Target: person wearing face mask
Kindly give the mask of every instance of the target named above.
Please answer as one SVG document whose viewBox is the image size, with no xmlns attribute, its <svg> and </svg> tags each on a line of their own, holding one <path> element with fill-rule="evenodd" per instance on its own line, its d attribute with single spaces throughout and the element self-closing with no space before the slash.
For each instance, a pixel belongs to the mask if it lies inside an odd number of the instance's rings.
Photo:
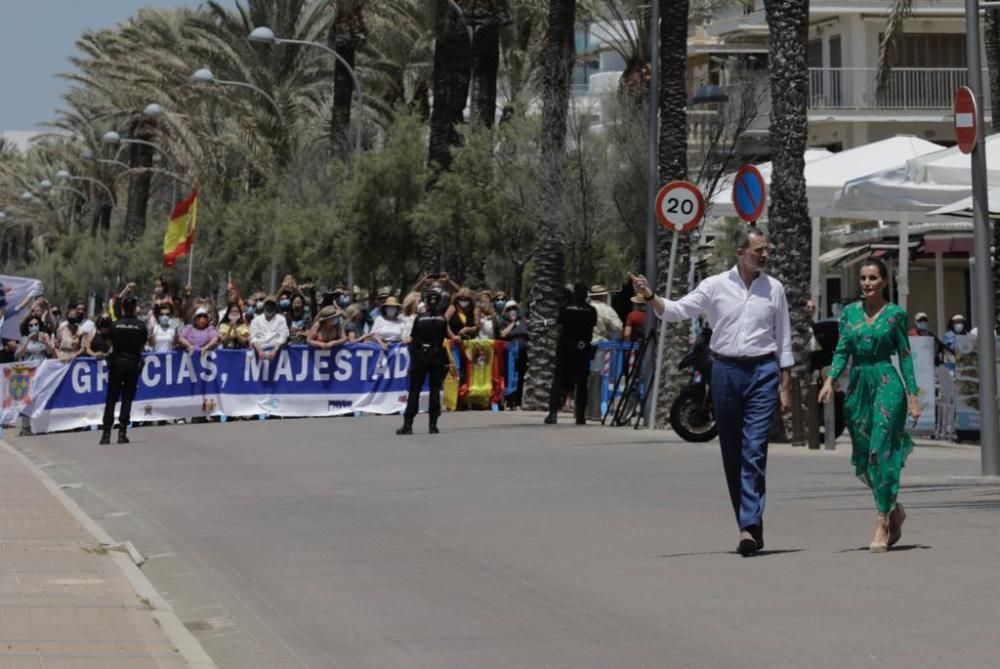
<svg viewBox="0 0 1000 669">
<path fill-rule="evenodd" d="M 54 357 L 56 353 L 50 337 L 43 329 L 43 322 L 40 317 L 32 315 L 25 319 L 27 333 L 22 339 L 15 353 L 15 358 L 19 361 L 39 361 Z"/>
<path fill-rule="evenodd" d="M 80 328 L 81 318 L 76 305 L 71 305 L 67 310 L 67 320 L 59 326 L 56 332 L 55 341 L 58 357 L 62 362 L 68 362 L 84 354 L 84 335 Z"/>
<path fill-rule="evenodd" d="M 518 342 L 518 352 L 515 361 L 518 383 L 513 392 L 507 397 L 506 408 L 511 409 L 519 408 L 522 402 L 524 381 L 526 371 L 528 355 L 528 330 L 527 319 L 521 315 L 518 303 L 513 300 L 508 300 L 503 307 L 503 317 L 505 324 L 500 334 L 500 339 L 510 342 Z"/>
<path fill-rule="evenodd" d="M 406 321 L 400 317 L 401 304 L 395 296 L 389 296 L 382 304 L 380 315 L 376 318 L 369 337 L 384 348 L 388 348 L 389 344 L 401 343 L 408 329 Z"/>
<path fill-rule="evenodd" d="M 463 288 L 453 295 L 451 304 L 445 314 L 448 326 L 448 337 L 454 341 L 459 341 L 475 337 L 479 331 L 478 324 L 476 320 L 474 301 L 472 291 L 467 288 Z"/>
<path fill-rule="evenodd" d="M 149 337 L 146 325 L 136 317 L 137 301 L 134 296 L 128 295 L 121 300 L 122 316 L 113 322 L 110 330 L 111 352 L 108 358 L 108 381 L 107 392 L 100 444 L 109 444 L 111 431 L 114 423 L 114 408 L 120 396 L 121 410 L 119 417 L 119 427 L 118 444 L 128 444 L 127 430 L 131 419 L 131 405 L 136 393 L 139 377 L 142 367 L 142 353 Z"/>
<path fill-rule="evenodd" d="M 168 303 L 161 303 L 156 312 L 156 319 L 149 329 L 148 345 L 151 351 L 158 353 L 166 353 L 174 350 L 178 344 L 178 334 L 179 330 L 172 314 L 172 305 Z"/>
<path fill-rule="evenodd" d="M 278 313 L 277 301 L 273 296 L 269 296 L 263 300 L 263 313 L 259 313 L 253 320 L 250 327 L 250 343 L 261 360 L 271 360 L 275 358 L 281 349 L 288 341 L 289 333 L 286 319 Z"/>
<path fill-rule="evenodd" d="M 492 294 L 488 291 L 481 291 L 478 296 L 478 303 L 476 313 L 476 321 L 479 327 L 477 338 L 481 339 L 492 340 L 497 338 L 500 332 L 500 328 L 496 311 L 493 304 Z"/>
<path fill-rule="evenodd" d="M 285 313 L 285 317 L 289 327 L 289 343 L 295 345 L 302 345 L 306 343 L 308 333 L 312 323 L 310 306 L 306 304 L 305 297 L 301 294 L 296 294 L 291 298 L 289 308 Z"/>
<path fill-rule="evenodd" d="M 948 329 L 943 336 L 943 344 L 948 351 L 954 354 L 956 349 L 956 337 L 967 334 L 966 329 L 966 318 L 961 314 L 954 315 L 949 323 Z"/>
<path fill-rule="evenodd" d="M 219 333 L 211 321 L 209 309 L 203 306 L 197 309 L 192 323 L 185 326 L 181 331 L 178 338 L 180 346 L 190 353 L 202 351 L 209 351 L 215 348 L 219 342 Z"/>
<path fill-rule="evenodd" d="M 218 328 L 221 347 L 225 349 L 244 349 L 248 347 L 250 339 L 250 329 L 243 317 L 238 303 L 232 301 L 228 306 L 223 321 Z"/>
<path fill-rule="evenodd" d="M 429 433 L 439 434 L 438 421 L 441 411 L 441 392 L 445 372 L 448 365 L 448 356 L 443 343 L 448 335 L 447 321 L 441 313 L 441 295 L 433 290 L 427 290 L 424 294 L 426 312 L 417 316 L 414 321 L 409 346 L 410 359 L 408 396 L 403 426 L 397 429 L 396 435 L 413 435 L 413 422 L 419 410 L 420 394 L 426 381 L 429 386 Z"/>
</svg>

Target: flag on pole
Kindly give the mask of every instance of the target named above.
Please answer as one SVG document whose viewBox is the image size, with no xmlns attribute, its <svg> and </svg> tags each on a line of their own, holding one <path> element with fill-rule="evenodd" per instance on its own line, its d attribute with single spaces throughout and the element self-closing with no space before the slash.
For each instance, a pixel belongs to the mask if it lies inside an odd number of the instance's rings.
<svg viewBox="0 0 1000 669">
<path fill-rule="evenodd" d="M 165 267 L 172 267 L 176 261 L 190 253 L 194 242 L 198 210 L 198 191 L 194 189 L 189 196 L 174 207 L 164 238 L 163 262 Z"/>
</svg>

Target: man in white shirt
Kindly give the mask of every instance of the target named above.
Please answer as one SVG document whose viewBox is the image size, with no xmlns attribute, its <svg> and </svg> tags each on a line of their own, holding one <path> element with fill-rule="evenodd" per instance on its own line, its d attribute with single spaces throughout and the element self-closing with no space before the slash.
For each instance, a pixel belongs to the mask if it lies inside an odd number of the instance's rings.
<svg viewBox="0 0 1000 669">
<path fill-rule="evenodd" d="M 263 312 L 254 317 L 250 327 L 250 343 L 261 360 L 270 360 L 275 358 L 283 345 L 288 341 L 289 331 L 285 317 L 277 313 L 277 302 L 274 296 L 268 296 L 264 301 Z"/>
<path fill-rule="evenodd" d="M 765 482 L 768 436 L 779 399 L 784 413 L 791 409 L 789 391 L 790 369 L 793 365 L 788 308 L 783 284 L 762 271 L 768 259 L 767 237 L 755 227 L 742 228 L 736 240 L 737 265 L 730 270 L 705 279 L 693 292 L 675 302 L 654 296 L 644 276 L 632 276 L 635 292 L 651 303 L 658 318 L 674 322 L 695 318 L 706 313 L 713 332 L 710 344 L 714 360 L 711 386 L 725 472 L 731 500 L 740 528 L 739 554 L 746 556 L 763 548 L 762 520 L 765 503 Z"/>
</svg>

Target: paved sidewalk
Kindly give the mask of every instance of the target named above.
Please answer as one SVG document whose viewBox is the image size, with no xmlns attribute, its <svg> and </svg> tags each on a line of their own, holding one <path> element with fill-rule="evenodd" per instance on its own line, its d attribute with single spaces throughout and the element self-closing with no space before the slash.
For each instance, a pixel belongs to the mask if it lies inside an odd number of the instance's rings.
<svg viewBox="0 0 1000 669">
<path fill-rule="evenodd" d="M 0 667 L 13 669 L 34 668 L 170 669 L 188 667 L 210 668 L 215 666 L 137 568 L 127 553 L 102 547 L 112 541 L 44 473 L 0 439 L 0 643 Z"/>
</svg>

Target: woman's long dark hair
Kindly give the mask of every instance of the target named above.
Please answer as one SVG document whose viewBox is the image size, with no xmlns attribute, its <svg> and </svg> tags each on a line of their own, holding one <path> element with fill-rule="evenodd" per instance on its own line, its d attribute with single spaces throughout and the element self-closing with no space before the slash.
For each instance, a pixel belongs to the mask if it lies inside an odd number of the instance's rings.
<svg viewBox="0 0 1000 669">
<path fill-rule="evenodd" d="M 888 268 L 884 261 L 877 257 L 871 256 L 866 259 L 859 267 L 859 271 L 866 267 L 875 267 L 878 271 L 880 276 L 885 283 L 882 293 L 883 298 L 887 301 L 889 301 L 889 273 Z"/>
</svg>

